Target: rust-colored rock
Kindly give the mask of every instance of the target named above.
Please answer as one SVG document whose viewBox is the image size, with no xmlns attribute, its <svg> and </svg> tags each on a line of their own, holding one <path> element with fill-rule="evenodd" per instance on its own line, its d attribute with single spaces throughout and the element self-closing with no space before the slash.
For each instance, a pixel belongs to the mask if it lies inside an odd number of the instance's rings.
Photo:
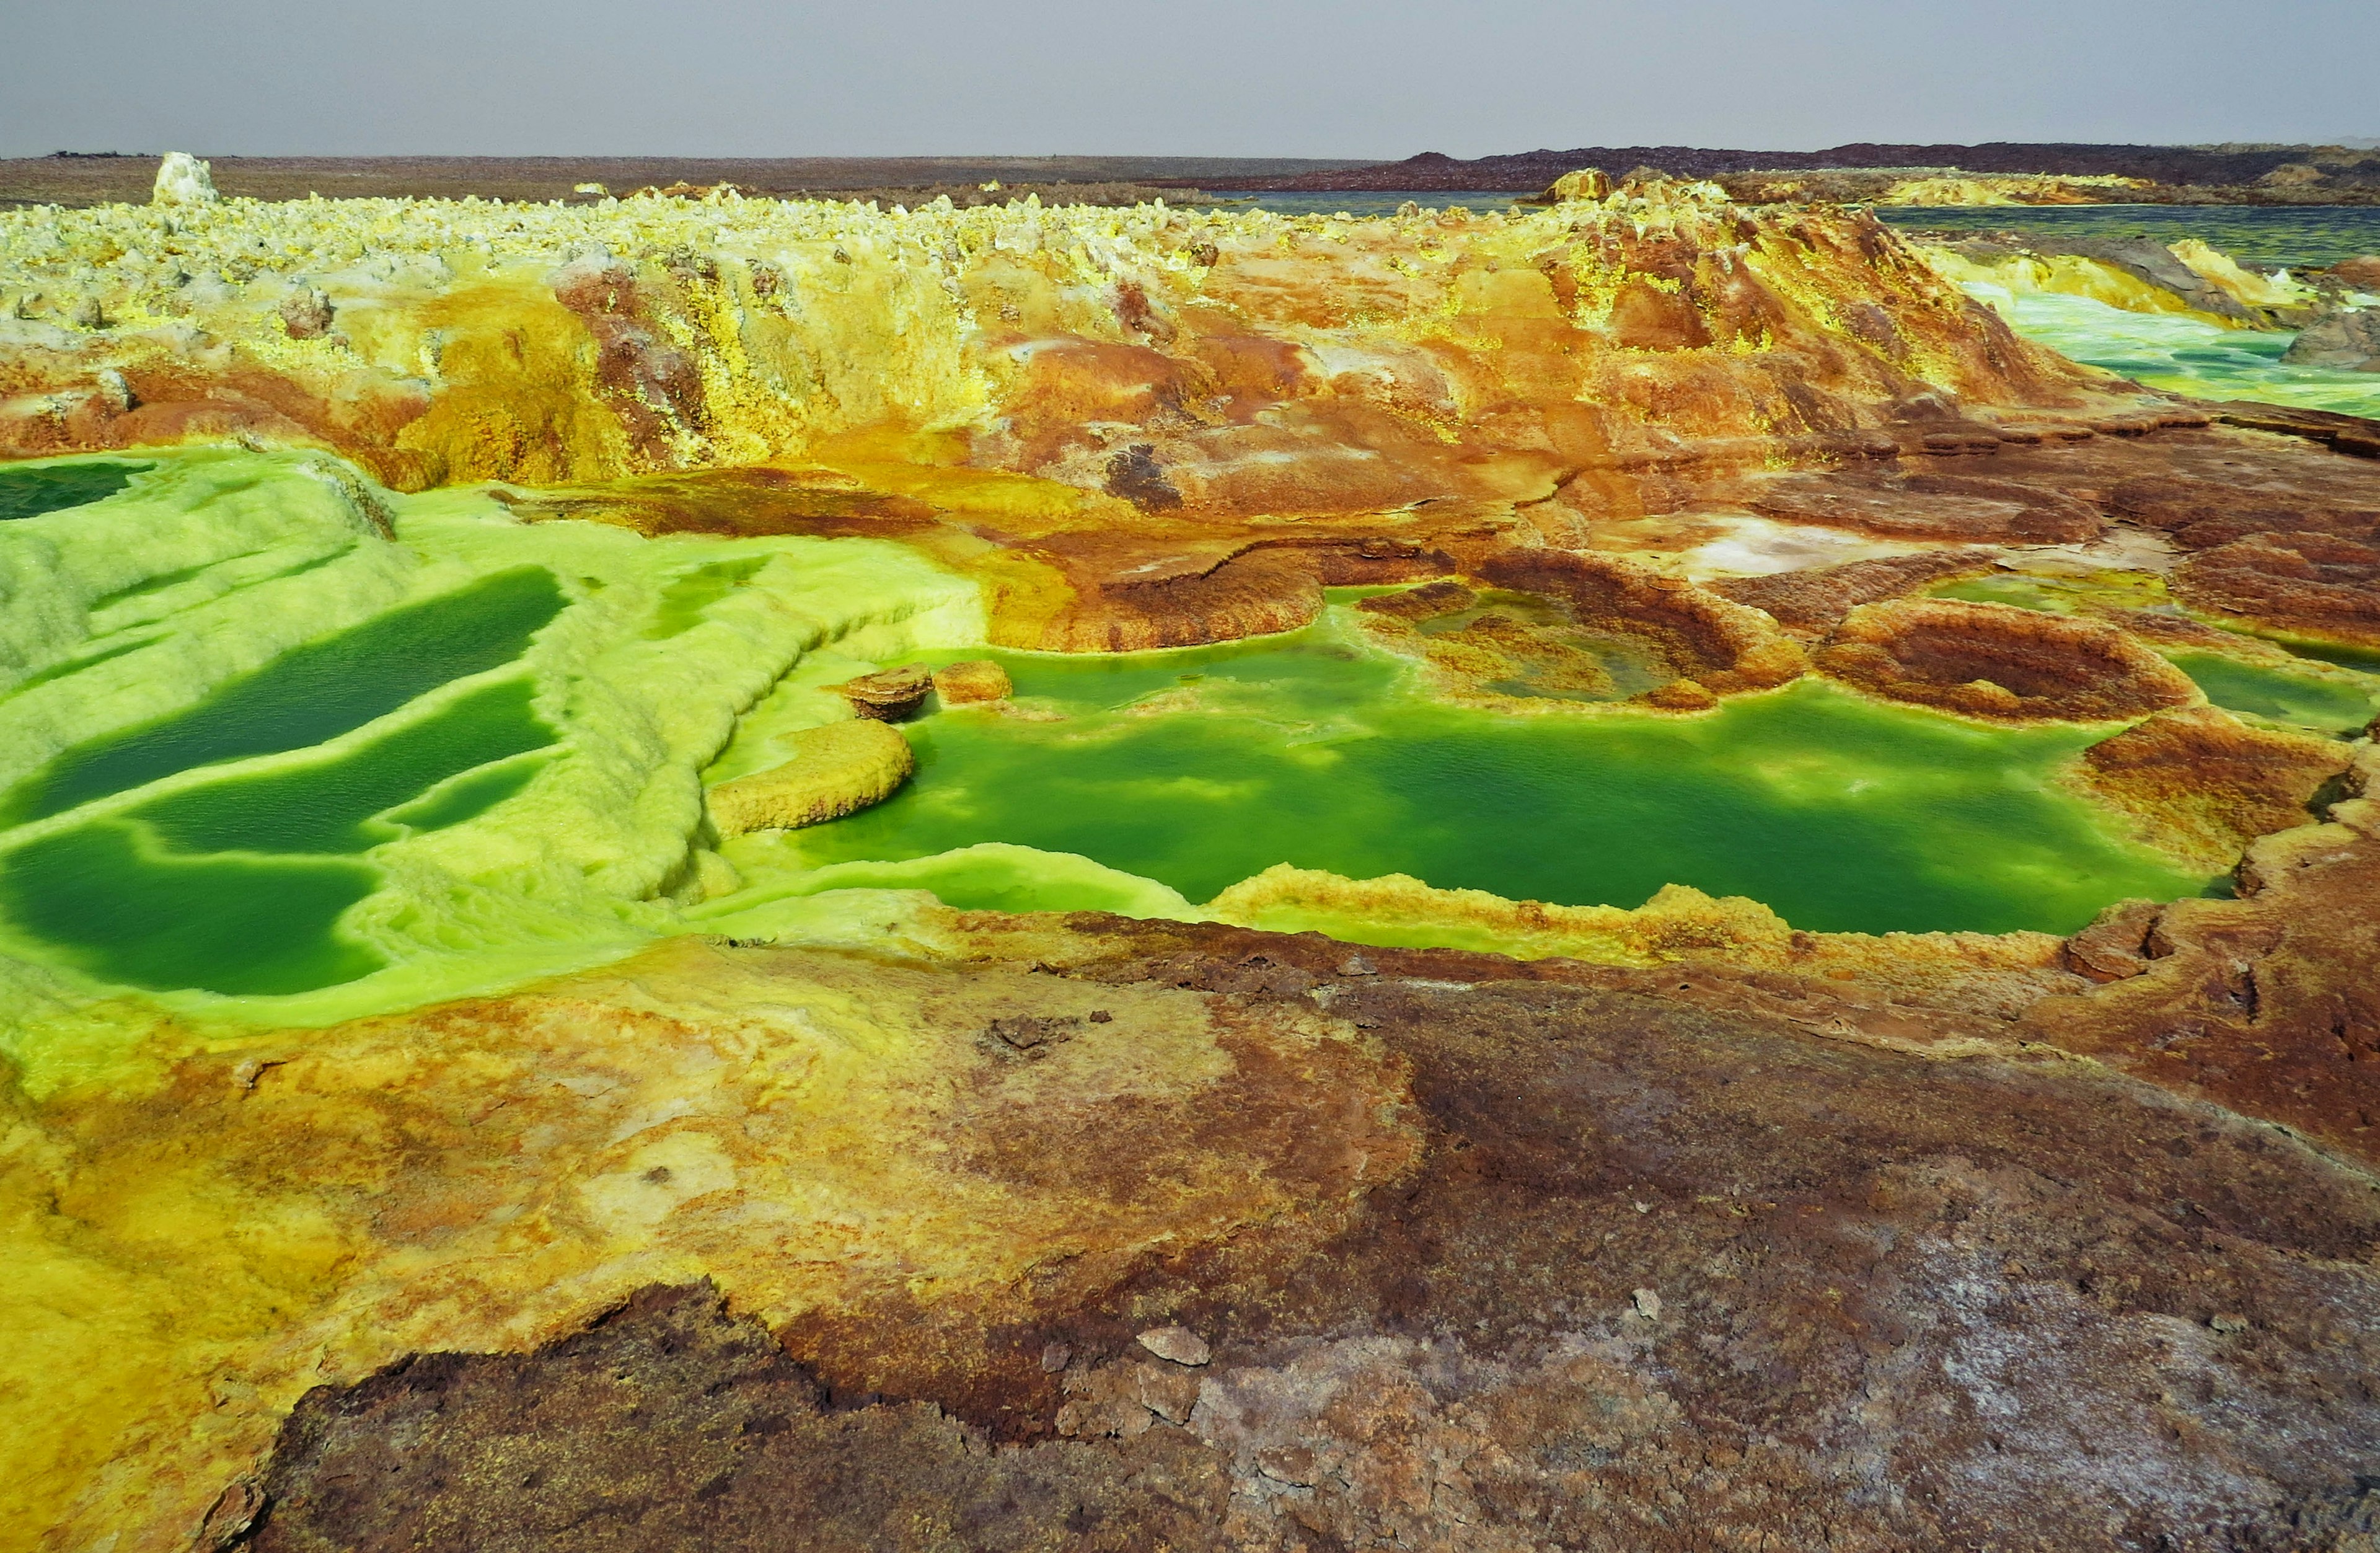
<svg viewBox="0 0 2380 1553">
<path fill-rule="evenodd" d="M 1382 974 L 1333 983 L 1328 1003 L 1403 1066 L 1425 1150 L 1396 1180 L 1366 1186 L 1342 1226 L 1317 1237 L 1288 1215 L 1215 1241 L 1155 1251 L 1097 1285 L 1060 1282 L 1009 1321 L 922 1324 L 896 1310 L 868 1345 L 821 1355 L 810 1323 L 772 1334 L 701 1290 L 650 1290 L 585 1331 L 526 1354 L 431 1355 L 301 1402 L 261 1479 L 272 1509 L 247 1543 L 263 1553 L 422 1545 L 512 1549 L 869 1547 L 888 1526 L 960 1526 L 982 1548 L 1560 1546 L 1632 1553 L 1768 1543 L 1869 1552 L 1975 1544 L 2064 1550 L 2196 1545 L 2210 1523 L 2237 1549 L 2348 1547 L 2373 1509 L 2361 1473 L 2380 1413 L 2370 1395 L 2380 1213 L 2362 1177 L 2267 1126 L 2173 1101 L 2153 1082 L 2076 1064 L 1981 1057 L 1949 1063 L 1817 1033 L 1779 1012 L 1692 1001 L 1707 978 L 1673 969 L 1638 991 L 1534 979 L 1488 957 L 1451 957 L 1427 981 L 1428 951 L 1375 950 Z M 1232 985 L 1221 1006 L 1302 1003 L 1342 947 L 1154 923 L 1140 937 L 1174 953 L 1081 970 L 1123 984 Z M 2143 974 L 2071 998 L 2027 1034 L 2066 1044 L 2122 1000 L 2145 1004 L 2197 948 L 2178 947 Z M 1136 1354 L 1136 1335 L 1162 1323 L 1218 1335 L 1208 1366 L 1191 1372 Z"/>
<path fill-rule="evenodd" d="M 1466 609 L 1476 600 L 1474 591 L 1451 581 L 1443 581 L 1366 598 L 1359 602 L 1358 608 L 1366 613 L 1414 621 Z"/>
<path fill-rule="evenodd" d="M 1707 584 L 1713 593 L 1767 612 L 1791 630 L 1819 634 L 1835 627 L 1853 606 L 1901 597 L 1955 577 L 1989 570 L 1997 552 L 1978 547 L 1961 547 L 1719 581 Z"/>
<path fill-rule="evenodd" d="M 934 685 L 932 673 L 923 666 L 911 665 L 871 673 L 831 687 L 848 700 L 860 717 L 884 721 L 899 721 L 917 712 Z"/>
<path fill-rule="evenodd" d="M 1717 693 L 1771 687 L 1795 678 L 1808 666 L 1803 649 L 1763 614 L 1679 578 L 1666 575 L 1619 556 L 1548 550 L 1504 549 L 1490 554 L 1475 568 L 1478 576 L 1495 585 L 1560 599 L 1581 627 L 1644 637 L 1655 642 L 1680 675 Z"/>
<path fill-rule="evenodd" d="M 2236 477 L 2230 481 L 2169 474 L 2134 477 L 2119 482 L 2107 491 L 2104 503 L 2110 514 L 2129 522 L 2167 532 L 2186 550 L 2205 550 L 2256 533 L 2316 532 L 2365 541 L 2380 535 L 2380 495 L 2367 491 L 2364 501 L 2341 500 L 2346 492 L 2312 493 Z"/>
<path fill-rule="evenodd" d="M 2080 781 L 2092 793 L 2138 818 L 2145 839 L 2180 860 L 2211 872 L 2230 867 L 2249 841 L 2265 834 L 2317 822 L 2313 801 L 2350 767 L 2353 752 L 2338 740 L 2248 726 L 2217 707 L 2197 706 L 2158 712 L 2135 727 L 2088 748 L 2082 756 Z"/>
<path fill-rule="evenodd" d="M 2368 798 L 2331 805 L 2329 823 L 2289 828 L 2253 842 L 2239 872 L 2243 899 L 2180 899 L 2157 911 L 2140 945 L 2141 971 L 2087 994 L 2045 997 L 2024 1012 L 2020 1026 L 2028 1035 L 2229 1110 L 2281 1124 L 2368 1167 L 2380 1166 L 2380 917 L 2370 905 L 2380 894 L 2380 809 Z"/>
<path fill-rule="evenodd" d="M 2046 483 L 1937 473 L 1895 471 L 1834 471 L 1784 476 L 1748 485 L 1743 498 L 1759 513 L 1779 520 L 1818 523 L 1896 539 L 2009 544 L 2061 544 L 2095 538 L 2105 522 L 2095 507 Z"/>
<path fill-rule="evenodd" d="M 2127 899 L 2104 909 L 2091 924 L 2067 940 L 2061 953 L 2068 967 L 2095 982 L 2107 983 L 2143 973 L 2148 968 L 2148 936 L 2165 907 L 2160 901 Z"/>
<path fill-rule="evenodd" d="M 2173 588 L 2186 602 L 2242 619 L 2265 629 L 2364 645 L 2380 645 L 2380 543 L 2366 543 L 2319 532 L 2254 533 L 2191 556 L 2174 576 Z"/>
<path fill-rule="evenodd" d="M 2003 720 L 2110 720 L 2192 703 L 2201 698 L 2194 683 L 2149 648 L 2112 625 L 1996 605 L 1944 600 L 1903 600 L 1853 608 L 1815 657 L 1821 671 L 1869 692 L 1969 715 Z"/>
</svg>

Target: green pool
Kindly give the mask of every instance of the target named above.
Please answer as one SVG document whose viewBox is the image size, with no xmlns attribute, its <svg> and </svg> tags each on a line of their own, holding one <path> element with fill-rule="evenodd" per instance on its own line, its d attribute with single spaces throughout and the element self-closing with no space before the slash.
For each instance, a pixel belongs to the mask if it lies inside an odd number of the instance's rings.
<svg viewBox="0 0 2380 1553">
<path fill-rule="evenodd" d="M 813 865 L 917 859 L 988 841 L 1081 855 L 1201 901 L 1279 862 L 1361 878 L 1402 872 L 1433 885 L 1560 903 L 1636 905 L 1671 881 L 1765 900 L 1798 926 L 1827 931 L 2073 929 L 2123 896 L 2177 897 L 2206 887 L 2112 836 L 2107 818 L 2054 784 L 2056 769 L 2097 735 L 2078 728 L 1998 729 L 1873 703 L 1812 679 L 1691 719 L 1626 712 L 1514 717 L 1438 705 L 1402 680 L 1402 666 L 1366 652 L 1331 623 L 1273 642 L 1094 660 L 1002 654 L 1027 716 L 959 708 L 907 726 L 919 765 L 910 785 L 885 804 L 774 844 Z M 1064 886 L 1037 903 L 1011 872 L 969 866 L 941 886 L 953 905 L 1076 905 Z"/>
</svg>

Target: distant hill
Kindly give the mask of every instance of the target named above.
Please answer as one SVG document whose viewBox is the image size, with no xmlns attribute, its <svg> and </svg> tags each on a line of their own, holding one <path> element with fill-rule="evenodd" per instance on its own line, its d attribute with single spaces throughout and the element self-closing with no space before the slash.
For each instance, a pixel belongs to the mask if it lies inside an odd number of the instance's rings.
<svg viewBox="0 0 2380 1553">
<path fill-rule="evenodd" d="M 1584 147 L 1565 151 L 1545 150 L 1463 160 L 1430 152 L 1394 163 L 1236 178 L 1208 177 L 1202 186 L 1216 190 L 1487 190 L 1534 192 L 1569 170 L 1596 165 L 1619 176 L 1646 165 L 1676 177 L 1709 177 L 1748 172 L 1890 167 L 1957 170 L 1980 174 L 2117 175 L 2173 186 L 2251 186 L 2277 168 L 2334 156 L 2342 147 L 2259 146 L 2252 149 L 2078 143 L 1996 142 L 1979 145 L 1857 142 L 1810 152 L 1761 151 L 1667 146 Z M 2348 159 L 2360 161 L 2370 153 L 2347 153 Z"/>
<path fill-rule="evenodd" d="M 1084 155 L 841 158 L 545 157 L 248 157 L 216 154 L 212 158 L 214 184 L 225 195 L 285 201 L 318 192 L 325 197 L 465 197 L 522 201 L 569 200 L 581 183 L 598 183 L 623 194 L 649 186 L 733 184 L 756 194 L 901 191 L 997 181 L 1020 188 L 1141 186 L 1178 192 L 1218 177 L 1249 180 L 1293 177 L 1356 165 L 1344 160 Z M 158 165 L 154 153 L 60 153 L 39 158 L 0 159 L 0 207 L 44 202 L 76 206 L 110 202 L 146 202 Z"/>
</svg>

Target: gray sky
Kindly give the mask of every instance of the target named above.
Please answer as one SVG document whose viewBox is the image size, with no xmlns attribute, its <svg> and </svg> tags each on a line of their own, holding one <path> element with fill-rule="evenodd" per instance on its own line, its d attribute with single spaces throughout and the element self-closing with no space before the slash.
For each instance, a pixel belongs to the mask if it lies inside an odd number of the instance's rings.
<svg viewBox="0 0 2380 1553">
<path fill-rule="evenodd" d="M 1951 7 L 1918 0 L 1485 0 L 1361 4 L 1352 0 L 837 0 L 832 5 L 732 0 L 0 0 L 0 155 L 72 149 L 267 154 L 395 153 L 783 155 L 1079 153 L 1397 157 L 1428 149 L 1462 155 L 1592 144 L 1669 143 L 1805 150 L 1852 140 L 2297 141 L 2380 135 L 2380 0 L 2005 0 Z"/>
</svg>

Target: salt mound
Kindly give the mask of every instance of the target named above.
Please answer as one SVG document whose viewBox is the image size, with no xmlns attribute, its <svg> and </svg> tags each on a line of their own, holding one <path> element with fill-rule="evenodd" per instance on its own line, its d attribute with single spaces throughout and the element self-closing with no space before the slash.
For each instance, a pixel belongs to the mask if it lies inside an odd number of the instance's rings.
<svg viewBox="0 0 2380 1553">
<path fill-rule="evenodd" d="M 184 153 L 167 153 L 163 159 L 153 186 L 152 203 L 165 205 L 188 205 L 215 203 L 221 199 L 212 183 L 210 164 Z"/>
</svg>

